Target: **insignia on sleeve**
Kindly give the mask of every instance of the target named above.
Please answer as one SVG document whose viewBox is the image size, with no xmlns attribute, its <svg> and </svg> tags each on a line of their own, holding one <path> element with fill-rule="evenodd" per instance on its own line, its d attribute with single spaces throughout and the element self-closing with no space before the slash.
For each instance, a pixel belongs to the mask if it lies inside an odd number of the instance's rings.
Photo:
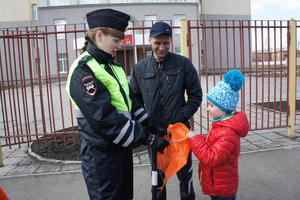
<svg viewBox="0 0 300 200">
<path fill-rule="evenodd" d="M 95 78 L 92 76 L 84 76 L 86 77 L 82 78 L 82 83 L 85 90 L 86 94 L 93 96 L 96 92 L 97 91 L 96 82 Z"/>
</svg>

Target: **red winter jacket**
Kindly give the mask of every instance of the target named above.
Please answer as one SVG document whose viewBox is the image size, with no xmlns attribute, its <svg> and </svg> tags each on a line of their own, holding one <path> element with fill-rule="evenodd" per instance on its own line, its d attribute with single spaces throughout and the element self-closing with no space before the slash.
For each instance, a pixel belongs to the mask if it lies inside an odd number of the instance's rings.
<svg viewBox="0 0 300 200">
<path fill-rule="evenodd" d="M 231 197 L 236 195 L 237 191 L 239 178 L 238 175 L 238 159 L 240 152 L 240 137 L 244 137 L 247 135 L 249 128 L 249 124 L 245 112 L 240 112 L 230 118 L 222 121 L 213 122 L 211 128 L 207 137 L 201 135 L 197 135 L 191 138 L 190 139 L 190 145 L 193 152 L 200 162 L 199 165 L 199 175 L 203 193 L 207 195 L 223 197 Z"/>
</svg>

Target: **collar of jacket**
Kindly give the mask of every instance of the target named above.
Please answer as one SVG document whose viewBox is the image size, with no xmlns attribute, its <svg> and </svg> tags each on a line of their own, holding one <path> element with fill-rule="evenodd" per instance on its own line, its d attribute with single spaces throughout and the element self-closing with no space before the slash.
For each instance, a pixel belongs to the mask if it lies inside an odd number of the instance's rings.
<svg viewBox="0 0 300 200">
<path fill-rule="evenodd" d="M 164 58 L 162 61 L 158 62 L 156 61 L 154 57 L 153 53 L 152 51 L 151 60 L 152 62 L 157 64 L 161 63 L 159 64 L 163 64 L 167 62 L 171 54 L 171 52 L 168 52 L 168 53 Z"/>
<path fill-rule="evenodd" d="M 96 46 L 96 45 L 91 42 L 88 42 L 87 48 L 86 49 L 88 53 L 96 59 L 99 64 L 107 64 L 111 63 L 114 64 L 114 57 L 111 55 L 105 52 L 97 47 Z"/>
<path fill-rule="evenodd" d="M 236 114 L 230 114 L 232 115 L 228 115 L 215 119 L 210 120 L 213 122 L 215 122 L 222 121 L 230 118 L 234 116 Z"/>
</svg>

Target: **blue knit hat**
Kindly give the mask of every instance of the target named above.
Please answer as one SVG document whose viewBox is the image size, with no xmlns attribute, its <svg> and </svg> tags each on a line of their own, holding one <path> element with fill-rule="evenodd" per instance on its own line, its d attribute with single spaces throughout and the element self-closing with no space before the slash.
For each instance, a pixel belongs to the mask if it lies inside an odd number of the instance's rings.
<svg viewBox="0 0 300 200">
<path fill-rule="evenodd" d="M 212 103 L 218 107 L 225 112 L 231 113 L 231 112 L 235 111 L 237 105 L 239 101 L 239 91 L 242 87 L 244 82 L 244 77 L 240 71 L 238 70 L 229 70 L 224 76 L 224 81 L 220 81 L 217 85 L 210 90 L 209 91 L 207 95 L 207 99 Z"/>
</svg>

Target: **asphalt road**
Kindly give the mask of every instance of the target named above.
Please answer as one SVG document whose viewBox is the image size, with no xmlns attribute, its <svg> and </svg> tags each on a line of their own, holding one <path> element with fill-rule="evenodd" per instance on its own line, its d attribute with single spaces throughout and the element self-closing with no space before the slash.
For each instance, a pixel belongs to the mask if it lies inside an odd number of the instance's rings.
<svg viewBox="0 0 300 200">
<path fill-rule="evenodd" d="M 240 155 L 240 183 L 238 199 L 243 200 L 263 199 L 266 200 L 296 200 L 300 199 L 300 147 L 288 148 Z M 11 200 L 51 200 L 55 199 L 64 200 L 79 200 L 88 199 L 87 193 L 80 170 L 74 172 L 26 176 L 0 178 L 0 185 L 8 194 Z M 134 172 L 135 178 L 135 200 L 146 200 L 150 199 L 150 166 L 143 166 L 141 167 L 136 167 Z M 168 183 L 168 199 L 173 200 L 179 199 L 178 186 L 178 182 L 175 175 Z M 208 200 L 209 198 L 201 194 L 198 178 L 197 170 L 198 162 L 194 160 L 194 186 L 196 191 L 197 199 Z"/>
</svg>

